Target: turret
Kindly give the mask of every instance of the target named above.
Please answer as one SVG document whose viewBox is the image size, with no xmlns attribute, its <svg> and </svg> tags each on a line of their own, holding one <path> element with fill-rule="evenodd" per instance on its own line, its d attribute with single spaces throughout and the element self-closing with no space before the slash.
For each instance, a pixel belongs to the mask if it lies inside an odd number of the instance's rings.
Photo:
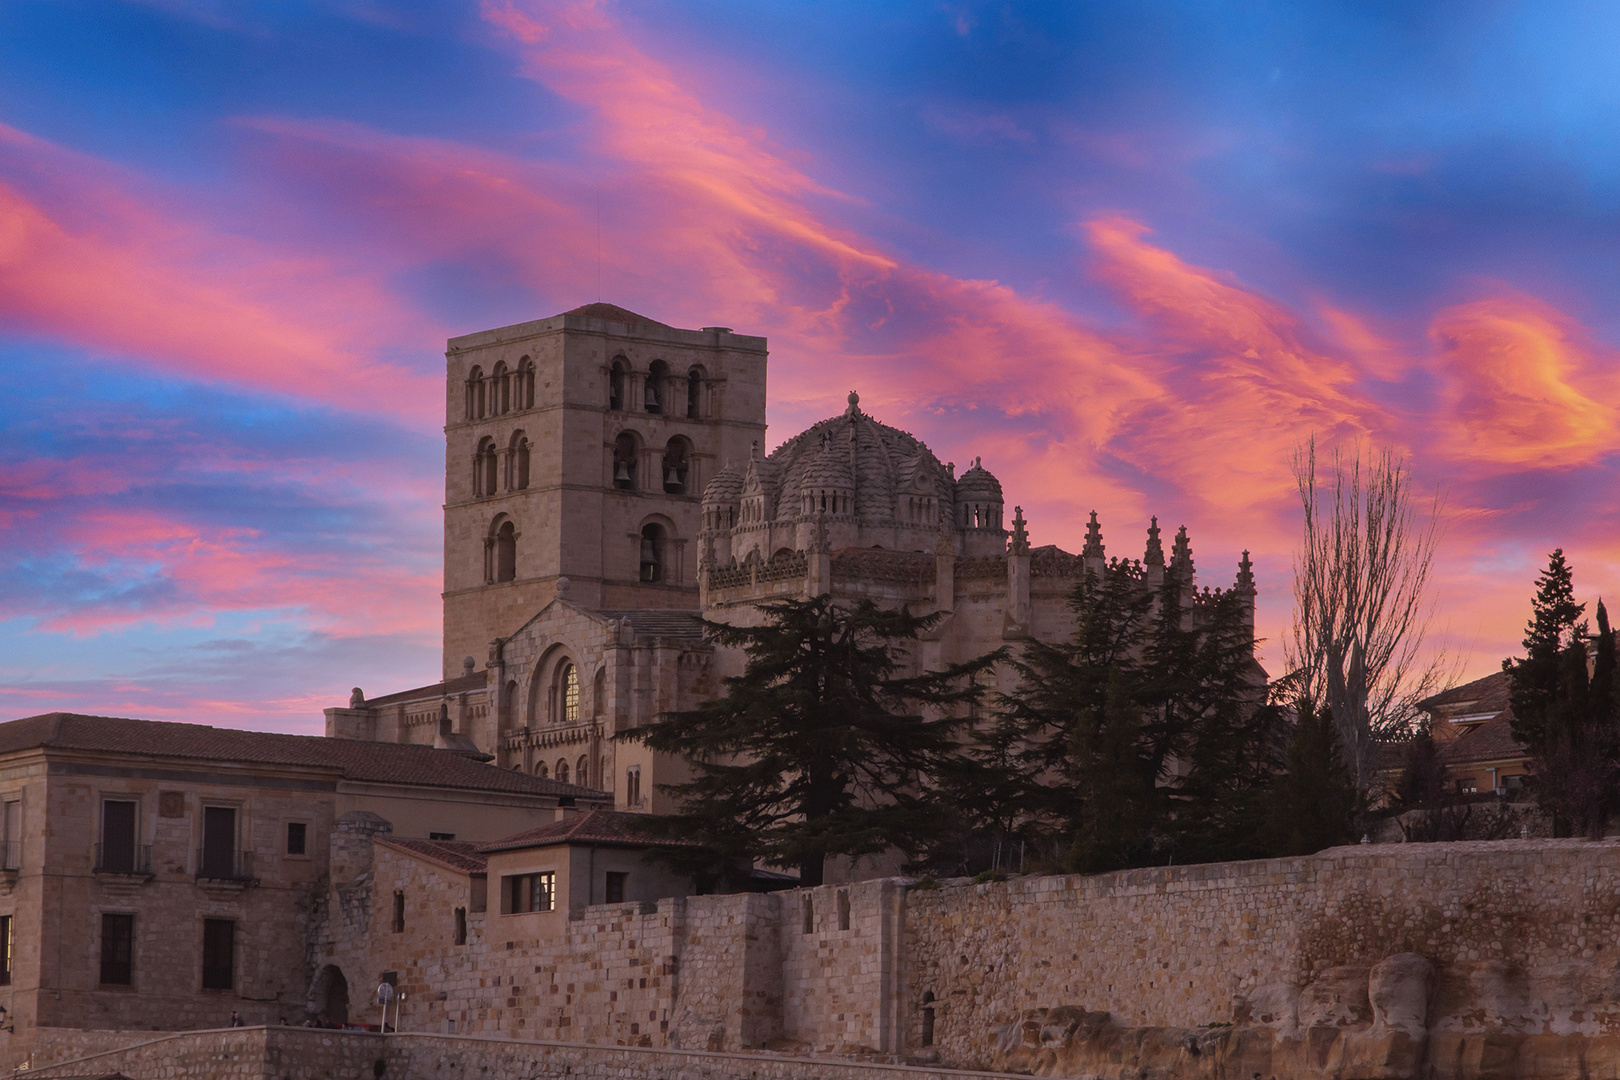
<svg viewBox="0 0 1620 1080">
<path fill-rule="evenodd" d="M 702 527 L 701 536 L 703 553 L 716 564 L 723 565 L 731 560 L 730 530 L 738 523 L 744 478 L 741 472 L 728 461 L 705 488 L 702 498 Z"/>
<path fill-rule="evenodd" d="M 982 467 L 981 459 L 975 458 L 973 465 L 956 481 L 954 502 L 957 515 L 957 523 L 963 534 L 963 554 L 968 557 L 983 557 L 1001 555 L 1005 552 L 1006 532 L 1002 526 L 1004 499 L 1000 483 L 990 472 Z"/>
<path fill-rule="evenodd" d="M 1143 561 L 1146 583 L 1155 588 L 1162 586 L 1165 575 L 1165 559 L 1156 516 L 1153 516 L 1147 533 L 1148 538 Z"/>
</svg>

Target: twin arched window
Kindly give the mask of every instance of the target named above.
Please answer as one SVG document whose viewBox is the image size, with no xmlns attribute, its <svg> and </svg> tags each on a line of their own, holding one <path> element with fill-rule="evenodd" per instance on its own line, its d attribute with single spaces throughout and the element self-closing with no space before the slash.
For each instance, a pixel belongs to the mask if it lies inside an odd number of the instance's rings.
<svg viewBox="0 0 1620 1080">
<path fill-rule="evenodd" d="M 489 497 L 497 494 L 498 454 L 494 438 L 486 437 L 480 440 L 475 456 L 473 482 L 474 495 L 478 497 Z"/>
</svg>

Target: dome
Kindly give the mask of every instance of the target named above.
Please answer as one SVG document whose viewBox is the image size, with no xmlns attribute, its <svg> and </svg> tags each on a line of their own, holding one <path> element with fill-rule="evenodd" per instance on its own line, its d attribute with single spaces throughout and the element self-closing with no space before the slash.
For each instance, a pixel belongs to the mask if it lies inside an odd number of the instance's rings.
<svg viewBox="0 0 1620 1080">
<path fill-rule="evenodd" d="M 744 482 L 742 472 L 729 463 L 707 483 L 702 496 L 702 501 L 704 505 L 736 503 L 740 498 Z"/>
<path fill-rule="evenodd" d="M 830 445 L 824 444 L 821 450 L 806 464 L 800 483 L 800 491 L 814 489 L 837 489 L 853 492 L 855 485 L 846 455 L 841 455 L 833 451 Z"/>
<path fill-rule="evenodd" d="M 989 471 L 984 469 L 979 458 L 975 458 L 973 465 L 956 481 L 956 497 L 958 501 L 1003 502 L 1003 493 L 1000 483 Z"/>
</svg>

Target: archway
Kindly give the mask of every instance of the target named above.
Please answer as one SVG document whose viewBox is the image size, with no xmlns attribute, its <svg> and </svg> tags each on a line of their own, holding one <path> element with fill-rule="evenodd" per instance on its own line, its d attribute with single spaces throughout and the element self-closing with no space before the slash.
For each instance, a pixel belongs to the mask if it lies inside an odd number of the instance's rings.
<svg viewBox="0 0 1620 1080">
<path fill-rule="evenodd" d="M 317 1017 L 321 1022 L 342 1024 L 348 1022 L 349 999 L 347 979 L 338 966 L 329 964 L 324 967 L 317 978 L 315 1000 Z"/>
</svg>

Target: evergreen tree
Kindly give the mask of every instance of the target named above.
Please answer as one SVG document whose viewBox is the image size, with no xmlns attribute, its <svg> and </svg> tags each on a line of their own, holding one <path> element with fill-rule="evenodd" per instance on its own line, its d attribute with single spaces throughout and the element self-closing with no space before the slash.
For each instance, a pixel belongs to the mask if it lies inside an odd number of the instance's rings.
<svg viewBox="0 0 1620 1080">
<path fill-rule="evenodd" d="M 1407 742 L 1404 749 L 1402 774 L 1395 793 L 1397 803 L 1404 809 L 1435 809 L 1448 802 L 1449 791 L 1446 770 L 1428 723 L 1423 722 Z"/>
<path fill-rule="evenodd" d="M 1339 735 L 1328 709 L 1317 709 L 1310 700 L 1302 700 L 1297 707 L 1298 719 L 1286 757 L 1286 770 L 1275 781 L 1265 833 L 1266 846 L 1273 855 L 1304 855 L 1354 840 L 1354 822 L 1361 803 L 1356 788 L 1344 763 Z"/>
<path fill-rule="evenodd" d="M 725 679 L 726 693 L 692 710 L 662 715 L 655 723 L 624 734 L 656 751 L 685 757 L 693 773 L 690 782 L 659 786 L 678 800 L 680 812 L 667 826 L 734 864 L 758 858 L 774 865 L 797 868 L 803 885 L 820 885 L 828 856 L 872 854 L 892 847 L 914 853 L 940 821 L 932 780 L 957 748 L 957 734 L 967 722 L 965 712 L 982 694 L 975 678 L 997 660 L 996 654 L 937 673 L 899 676 L 910 646 L 942 617 L 882 609 L 867 600 L 850 609 L 825 596 L 807 600 L 783 600 L 759 605 L 765 621 L 755 628 L 706 623 L 712 641 L 742 648 L 748 660 L 743 674 Z"/>
<path fill-rule="evenodd" d="M 1523 643 L 1527 655 L 1521 660 L 1505 660 L 1503 666 L 1511 674 L 1510 701 L 1513 713 L 1512 730 L 1515 738 L 1534 755 L 1544 751 L 1549 729 L 1557 725 L 1563 679 L 1561 657 L 1576 640 L 1586 636 L 1586 627 L 1578 622 L 1586 606 L 1575 603 L 1571 570 L 1560 547 L 1551 554 L 1548 567 L 1539 577 L 1537 591 L 1532 603 L 1533 613 Z"/>
</svg>

